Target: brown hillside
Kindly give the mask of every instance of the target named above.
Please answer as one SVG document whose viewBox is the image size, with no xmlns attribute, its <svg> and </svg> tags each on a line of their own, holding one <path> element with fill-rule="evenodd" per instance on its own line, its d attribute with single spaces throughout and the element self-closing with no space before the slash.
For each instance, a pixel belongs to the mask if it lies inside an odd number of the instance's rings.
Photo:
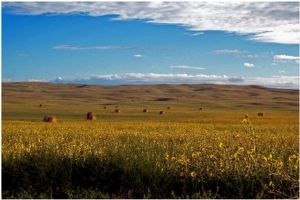
<svg viewBox="0 0 300 200">
<path fill-rule="evenodd" d="M 290 105 L 299 106 L 299 90 L 279 89 L 260 87 L 262 86 L 244 86 L 222 85 L 205 84 L 201 85 L 134 85 L 112 86 L 85 85 L 69 84 L 37 83 L 16 82 L 14 83 L 2 83 L 2 100 L 3 102 L 11 100 L 29 100 L 52 101 L 56 100 L 63 101 L 77 101 L 81 102 L 90 101 L 114 101 L 129 100 L 133 101 L 137 100 L 150 101 L 171 101 L 188 99 L 197 100 L 201 102 L 220 103 L 220 102 L 232 104 L 232 103 L 243 104 L 264 105 L 268 106 L 275 105 Z"/>
</svg>

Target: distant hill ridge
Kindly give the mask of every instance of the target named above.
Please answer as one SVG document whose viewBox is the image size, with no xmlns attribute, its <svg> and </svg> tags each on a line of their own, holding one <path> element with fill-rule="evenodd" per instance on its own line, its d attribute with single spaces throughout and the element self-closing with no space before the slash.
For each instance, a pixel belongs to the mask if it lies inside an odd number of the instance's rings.
<svg viewBox="0 0 300 200">
<path fill-rule="evenodd" d="M 252 85 L 248 86 L 226 85 L 204 84 L 191 84 L 171 85 L 167 84 L 153 85 L 132 85 L 110 86 L 93 85 L 71 84 L 43 83 L 39 82 L 6 82 L 2 84 L 2 102 L 19 99 L 24 100 L 45 101 L 50 100 L 71 101 L 98 101 L 103 103 L 107 103 L 111 101 L 122 101 L 126 100 L 133 101 L 157 101 L 164 102 L 168 101 L 173 102 L 186 101 L 188 100 L 201 103 L 202 102 L 208 104 L 223 104 L 223 106 L 235 106 L 235 104 L 239 104 L 252 105 L 256 106 L 261 105 L 276 107 L 289 106 L 299 107 L 299 90 L 293 89 L 282 89 L 268 88 L 261 86 Z"/>
</svg>

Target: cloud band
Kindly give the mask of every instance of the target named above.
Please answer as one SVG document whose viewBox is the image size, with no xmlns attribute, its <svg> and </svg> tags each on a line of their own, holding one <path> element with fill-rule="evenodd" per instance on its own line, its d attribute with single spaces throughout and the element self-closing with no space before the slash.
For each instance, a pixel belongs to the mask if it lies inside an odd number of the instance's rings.
<svg viewBox="0 0 300 200">
<path fill-rule="evenodd" d="M 209 84 L 207 83 L 216 84 L 225 84 L 248 85 L 260 85 L 268 87 L 281 88 L 299 89 L 299 76 L 284 76 L 262 77 L 229 77 L 225 75 L 224 76 L 200 74 L 196 75 L 180 74 L 162 74 L 150 73 L 146 74 L 138 73 L 124 73 L 126 74 L 102 75 L 98 75 L 86 77 L 76 77 L 64 78 L 60 77 L 52 81 L 56 83 L 67 83 L 90 84 L 111 85 L 134 84 L 132 85 L 141 84 Z"/>
<path fill-rule="evenodd" d="M 149 23 L 172 24 L 181 25 L 192 31 L 196 31 L 200 32 L 209 30 L 222 31 L 240 34 L 250 34 L 248 39 L 263 42 L 268 42 L 288 44 L 299 44 L 299 2 L 218 2 L 203 2 L 199 1 L 175 2 L 166 2 L 155 1 L 151 2 L 5 2 L 1 5 L 6 11 L 14 14 L 37 15 L 46 14 L 57 15 L 76 14 L 94 16 L 115 15 L 114 20 L 142 19 Z"/>
</svg>

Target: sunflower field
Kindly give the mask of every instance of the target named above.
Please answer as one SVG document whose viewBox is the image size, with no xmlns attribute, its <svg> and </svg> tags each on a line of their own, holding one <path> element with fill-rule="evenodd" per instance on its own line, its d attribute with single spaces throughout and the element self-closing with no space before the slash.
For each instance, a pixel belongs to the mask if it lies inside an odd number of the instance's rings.
<svg viewBox="0 0 300 200">
<path fill-rule="evenodd" d="M 230 112 L 226 111 L 213 113 L 204 117 L 186 112 L 180 115 L 178 113 L 170 114 L 171 111 L 160 117 L 157 112 L 150 117 L 143 117 L 149 113 L 138 116 L 133 120 L 128 117 L 120 117 L 122 113 L 113 118 L 90 120 L 60 120 L 56 123 L 49 123 L 33 120 L 2 120 L 2 198 L 180 198 L 299 198 L 299 135 L 298 112 L 274 112 L 266 116 L 258 117 L 256 113 Z"/>
</svg>

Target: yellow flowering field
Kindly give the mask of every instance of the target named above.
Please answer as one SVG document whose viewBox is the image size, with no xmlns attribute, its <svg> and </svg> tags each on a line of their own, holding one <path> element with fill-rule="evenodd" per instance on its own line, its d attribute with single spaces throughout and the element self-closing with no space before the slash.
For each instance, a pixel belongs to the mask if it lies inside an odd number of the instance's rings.
<svg viewBox="0 0 300 200">
<path fill-rule="evenodd" d="M 58 123 L 47 123 L 35 120 L 2 120 L 2 198 L 299 198 L 299 120 L 297 112 L 273 112 L 268 116 L 258 117 L 256 112 L 243 112 L 217 111 L 207 114 L 205 118 L 197 113 L 184 110 L 175 110 L 172 115 L 170 111 L 163 116 L 149 113 L 129 116 L 121 113 L 114 117 L 92 120 L 66 119 L 62 120 L 58 119 Z"/>
</svg>

